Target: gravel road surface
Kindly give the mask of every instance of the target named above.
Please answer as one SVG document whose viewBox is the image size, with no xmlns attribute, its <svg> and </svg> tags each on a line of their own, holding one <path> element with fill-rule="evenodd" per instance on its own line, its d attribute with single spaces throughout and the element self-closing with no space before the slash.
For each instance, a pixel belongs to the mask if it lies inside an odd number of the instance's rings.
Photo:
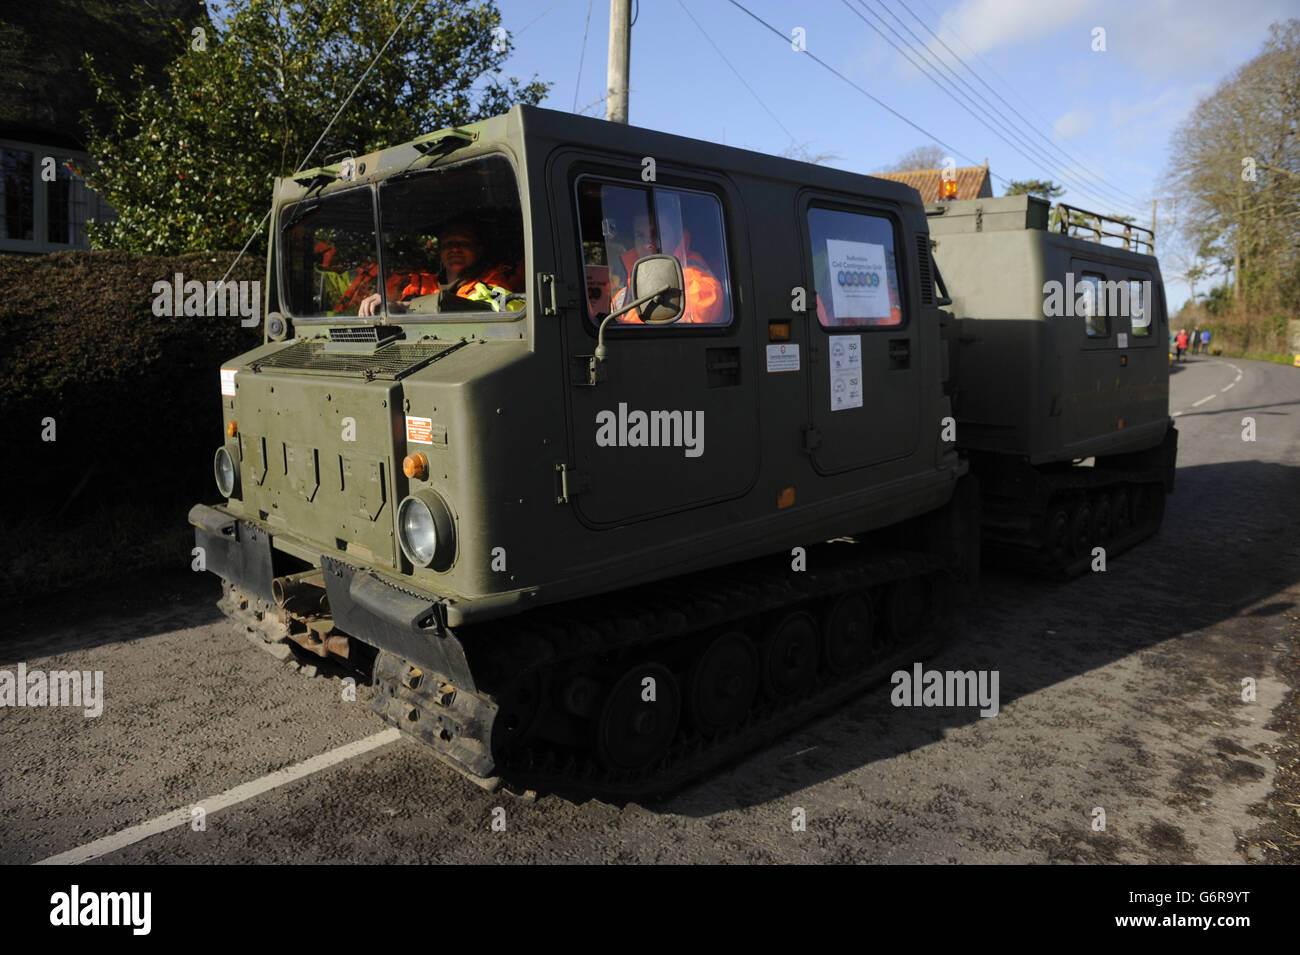
<svg viewBox="0 0 1300 955">
<path fill-rule="evenodd" d="M 978 599 L 964 608 L 960 637 L 923 663 L 927 669 L 998 671 L 1001 708 L 985 719 L 975 709 L 895 708 L 886 684 L 666 801 L 619 806 L 545 796 L 535 802 L 477 790 L 416 743 L 396 738 L 370 710 L 371 690 L 363 683 L 349 701 L 339 675 L 299 671 L 244 639 L 216 610 L 217 580 L 185 570 L 24 608 L 0 651 L 0 669 L 103 671 L 103 712 L 92 719 L 75 707 L 0 708 L 0 863 L 29 863 L 56 857 L 106 863 L 175 862 L 1121 862 L 1241 863 L 1268 855 L 1252 841 L 1293 728 L 1268 729 L 1289 691 L 1284 662 L 1300 648 L 1300 369 L 1239 360 L 1196 358 L 1174 369 L 1171 402 L 1181 434 L 1177 485 L 1160 534 L 1098 572 L 1064 586 L 990 570 Z M 1254 701 L 1242 700 L 1245 679 L 1253 680 Z M 1242 439 L 1250 417 L 1255 441 Z"/>
</svg>

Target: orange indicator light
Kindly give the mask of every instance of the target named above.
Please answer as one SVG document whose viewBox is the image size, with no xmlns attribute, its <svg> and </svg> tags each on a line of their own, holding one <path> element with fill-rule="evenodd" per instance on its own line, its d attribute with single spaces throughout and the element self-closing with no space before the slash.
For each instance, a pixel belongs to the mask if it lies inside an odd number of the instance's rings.
<svg viewBox="0 0 1300 955">
<path fill-rule="evenodd" d="M 426 478 L 428 473 L 428 461 L 424 454 L 419 453 L 405 457 L 403 461 L 403 472 L 409 478 L 422 480 Z"/>
<path fill-rule="evenodd" d="M 779 509 L 785 509 L 794 505 L 795 501 L 795 488 L 791 486 L 783 489 L 779 494 L 777 505 Z"/>
<path fill-rule="evenodd" d="M 234 437 L 239 433 L 237 421 L 232 419 L 227 425 L 226 431 L 228 436 Z"/>
</svg>

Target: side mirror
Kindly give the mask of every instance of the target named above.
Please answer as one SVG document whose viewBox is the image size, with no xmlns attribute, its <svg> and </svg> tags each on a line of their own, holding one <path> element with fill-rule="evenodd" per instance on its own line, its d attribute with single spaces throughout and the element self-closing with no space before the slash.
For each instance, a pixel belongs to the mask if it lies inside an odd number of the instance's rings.
<svg viewBox="0 0 1300 955">
<path fill-rule="evenodd" d="M 657 325 L 674 323 L 684 314 L 684 278 L 681 264 L 675 256 L 664 254 L 654 254 L 639 258 L 634 264 L 629 282 L 629 298 L 634 302 L 647 299 L 635 308 L 642 323 Z"/>
<path fill-rule="evenodd" d="M 631 300 L 606 316 L 599 326 L 596 348 L 588 367 L 588 385 L 595 385 L 604 380 L 604 363 L 608 357 L 604 338 L 606 326 L 616 317 L 634 309 L 643 323 L 651 325 L 665 325 L 678 321 L 684 314 L 684 278 L 681 264 L 673 255 L 655 254 L 639 258 L 633 266 L 629 281 L 628 296 Z"/>
</svg>

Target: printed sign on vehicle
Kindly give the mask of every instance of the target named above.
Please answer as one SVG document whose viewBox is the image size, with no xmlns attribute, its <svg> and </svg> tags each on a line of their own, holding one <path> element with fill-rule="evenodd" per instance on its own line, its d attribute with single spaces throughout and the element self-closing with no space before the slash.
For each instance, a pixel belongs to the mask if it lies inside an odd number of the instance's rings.
<svg viewBox="0 0 1300 955">
<path fill-rule="evenodd" d="M 407 441 L 428 444 L 433 444 L 432 431 L 432 419 L 424 417 L 415 417 L 407 415 L 406 420 Z"/>
</svg>

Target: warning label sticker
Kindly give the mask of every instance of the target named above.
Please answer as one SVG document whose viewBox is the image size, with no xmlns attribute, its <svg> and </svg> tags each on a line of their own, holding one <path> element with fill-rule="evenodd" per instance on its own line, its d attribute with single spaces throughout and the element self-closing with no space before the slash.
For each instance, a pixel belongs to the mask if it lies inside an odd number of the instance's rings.
<svg viewBox="0 0 1300 955">
<path fill-rule="evenodd" d="M 427 444 L 433 444 L 432 429 L 432 420 L 429 418 L 406 416 L 407 440 L 413 442 Z"/>
<path fill-rule="evenodd" d="M 795 343 L 785 343 L 783 344 L 770 344 L 766 346 L 766 369 L 768 373 L 798 371 L 800 367 L 799 346 Z"/>
<path fill-rule="evenodd" d="M 830 341 L 830 382 L 831 412 L 863 407 L 861 345 L 861 335 L 834 335 Z"/>
<path fill-rule="evenodd" d="M 238 369 L 221 368 L 220 372 L 221 384 L 221 395 L 232 397 L 236 396 L 235 379 Z"/>
</svg>

